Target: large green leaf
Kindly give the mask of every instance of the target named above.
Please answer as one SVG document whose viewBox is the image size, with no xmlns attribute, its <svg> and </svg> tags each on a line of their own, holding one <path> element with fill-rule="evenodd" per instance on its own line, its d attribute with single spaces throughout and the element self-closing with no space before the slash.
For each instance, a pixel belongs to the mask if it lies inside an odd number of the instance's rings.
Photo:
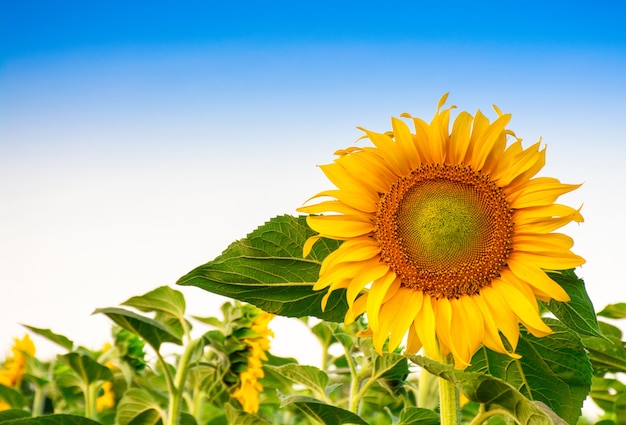
<svg viewBox="0 0 626 425">
<path fill-rule="evenodd" d="M 626 318 L 626 303 L 623 302 L 619 303 L 608 305 L 601 311 L 597 314 L 603 317 L 615 319 L 619 319 Z"/>
<path fill-rule="evenodd" d="M 137 335 L 142 338 L 158 352 L 162 343 L 167 342 L 171 342 L 182 346 L 181 338 L 173 333 L 169 328 L 155 320 L 124 309 L 112 307 L 95 309 L 93 314 L 100 313 L 104 314 L 120 326 L 125 329 Z"/>
<path fill-rule="evenodd" d="M 185 324 L 189 325 L 184 316 L 186 307 L 185 299 L 182 293 L 167 286 L 162 286 L 151 291 L 141 296 L 132 297 L 121 304 L 132 307 L 145 312 L 156 312 L 155 320 L 164 325 L 179 338 L 183 337 Z"/>
<path fill-rule="evenodd" d="M 293 363 L 289 363 L 278 367 L 275 366 L 265 365 L 265 368 L 271 368 L 276 372 L 294 382 L 301 384 L 322 396 L 326 394 L 326 390 L 329 380 L 328 374 L 314 366 L 306 365 L 301 365 Z"/>
<path fill-rule="evenodd" d="M 612 325 L 600 321 L 600 327 L 604 336 L 603 338 L 595 337 L 587 337 L 583 338 L 583 342 L 589 353 L 590 358 L 596 374 L 602 374 L 608 372 L 622 372 L 626 373 L 626 342 L 622 341 L 622 331 L 618 328 Z"/>
<path fill-rule="evenodd" d="M 435 375 L 452 382 L 471 400 L 485 405 L 486 411 L 498 409 L 503 409 L 515 417 L 521 425 L 549 425 L 554 424 L 549 414 L 511 385 L 503 380 L 485 373 L 470 371 L 458 370 L 449 365 L 442 364 L 422 356 L 408 355 L 409 359 Z"/>
<path fill-rule="evenodd" d="M 261 417 L 238 410 L 229 404 L 224 405 L 224 411 L 229 424 L 246 425 L 270 425 L 268 422 L 261 418 Z"/>
<path fill-rule="evenodd" d="M 24 398 L 20 391 L 10 387 L 0 384 L 0 401 L 3 401 L 8 404 L 13 408 L 18 409 L 24 407 Z"/>
<path fill-rule="evenodd" d="M 560 302 L 553 300 L 546 307 L 564 324 L 582 336 L 602 336 L 598 324 L 597 319 L 593 305 L 586 291 L 583 279 L 578 278 L 573 270 L 567 270 L 560 272 L 552 272 L 548 273 L 549 277 L 558 283 L 567 292 L 571 299 L 569 302 Z"/>
<path fill-rule="evenodd" d="M 0 424 L 4 422 L 10 421 L 21 418 L 27 418 L 31 417 L 30 413 L 24 410 L 18 409 L 9 409 L 11 410 L 0 411 Z"/>
<path fill-rule="evenodd" d="M 63 335 L 57 334 L 49 329 L 44 329 L 22 324 L 25 327 L 34 333 L 39 335 L 59 345 L 67 350 L 72 350 L 74 344 L 72 340 Z"/>
<path fill-rule="evenodd" d="M 70 367 L 80 378 L 82 382 L 86 385 L 99 381 L 112 381 L 114 378 L 110 369 L 86 355 L 73 352 L 66 354 L 57 356 L 60 361 Z"/>
<path fill-rule="evenodd" d="M 307 226 L 305 218 L 283 215 L 272 219 L 252 232 L 245 238 L 233 243 L 218 257 L 212 261 L 193 270 L 178 280 L 177 284 L 196 286 L 208 291 L 250 303 L 268 312 L 289 317 L 315 316 L 328 321 L 342 321 L 348 308 L 345 299 L 345 289 L 337 290 L 330 296 L 325 311 L 321 311 L 321 303 L 326 291 L 313 291 L 312 287 L 318 278 L 321 263 L 328 254 L 338 248 L 340 242 L 328 239 L 321 239 L 315 244 L 311 253 L 306 259 L 302 258 L 304 242 L 315 233 Z"/>
<path fill-rule="evenodd" d="M 155 425 L 164 420 L 165 414 L 157 402 L 152 397 L 149 393 L 141 389 L 132 388 L 125 392 L 117 407 L 116 418 L 116 422 L 120 425 Z"/>
<path fill-rule="evenodd" d="M 310 397 L 294 395 L 287 397 L 282 400 L 281 406 L 294 405 L 306 414 L 321 424 L 326 425 L 354 424 L 361 425 L 368 425 L 368 423 L 359 416 L 352 412 L 335 406 L 326 404 L 319 400 Z"/>
<path fill-rule="evenodd" d="M 86 417 L 64 414 L 55 414 L 51 415 L 28 418 L 21 418 L 4 421 L 0 421 L 0 424 L 5 425 L 100 425 L 99 423 L 93 420 L 85 418 Z"/>
<path fill-rule="evenodd" d="M 581 407 L 591 388 L 592 367 L 584 347 L 577 334 L 556 320 L 552 319 L 544 319 L 554 332 L 548 336 L 537 338 L 522 330 L 516 352 L 522 356 L 519 360 L 483 348 L 476 353 L 468 370 L 485 373 L 502 379 L 530 400 L 539 401 L 545 404 L 568 423 L 576 423 L 581 413 Z"/>
<path fill-rule="evenodd" d="M 423 408 L 413 407 L 408 407 L 404 410 L 403 410 L 400 416 L 400 422 L 396 425 L 439 425 L 440 421 L 439 415 L 432 410 Z"/>
</svg>

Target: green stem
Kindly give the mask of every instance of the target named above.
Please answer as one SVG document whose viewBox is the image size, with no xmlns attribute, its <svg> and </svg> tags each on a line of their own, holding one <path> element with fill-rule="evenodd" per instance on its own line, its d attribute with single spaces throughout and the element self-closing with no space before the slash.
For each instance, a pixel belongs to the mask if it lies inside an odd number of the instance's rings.
<svg viewBox="0 0 626 425">
<path fill-rule="evenodd" d="M 170 392 L 170 397 L 169 401 L 168 414 L 166 425 L 178 425 L 179 422 L 181 399 L 183 392 L 189 366 L 189 362 L 198 345 L 202 340 L 202 338 L 188 343 L 181 357 L 177 366 L 177 371 L 173 383 L 173 392 Z"/>
<path fill-rule="evenodd" d="M 44 389 L 38 385 L 37 385 L 35 389 L 33 400 L 32 409 L 32 416 L 35 417 L 42 415 L 43 411 Z"/>
<path fill-rule="evenodd" d="M 97 391 L 99 387 L 98 383 L 87 384 L 84 389 L 85 415 L 86 418 L 96 420 L 96 405 Z"/>
<path fill-rule="evenodd" d="M 358 400 L 357 395 L 359 382 L 355 365 L 349 349 L 349 348 L 342 344 L 346 356 L 346 360 L 348 364 L 350 372 L 351 378 L 350 394 L 349 399 L 349 403 L 348 410 L 352 412 L 357 413 L 358 404 Z"/>
<path fill-rule="evenodd" d="M 489 411 L 485 411 L 484 405 L 481 405 L 477 416 L 471 421 L 469 425 L 477 425 L 482 424 L 492 417 L 497 415 L 501 415 L 507 417 L 511 419 L 515 422 L 518 422 L 514 415 L 507 411 L 503 409 L 494 409 Z"/>
<path fill-rule="evenodd" d="M 460 408 L 458 391 L 455 385 L 451 382 L 441 377 L 438 378 L 439 385 L 440 407 L 441 425 L 456 425 L 460 424 Z M 447 364 L 451 363 L 449 355 L 447 359 L 443 359 Z"/>
<path fill-rule="evenodd" d="M 434 400 L 435 381 L 434 380 L 435 376 L 426 370 L 421 368 L 421 370 L 419 381 L 418 392 L 418 407 L 425 408 L 434 408 L 435 406 L 433 402 Z"/>
</svg>

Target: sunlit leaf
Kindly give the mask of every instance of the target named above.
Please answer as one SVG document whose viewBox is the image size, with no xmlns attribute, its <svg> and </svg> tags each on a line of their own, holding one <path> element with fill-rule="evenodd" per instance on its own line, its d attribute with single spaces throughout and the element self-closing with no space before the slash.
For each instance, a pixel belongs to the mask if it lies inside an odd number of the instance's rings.
<svg viewBox="0 0 626 425">
<path fill-rule="evenodd" d="M 229 404 L 224 405 L 224 410 L 229 424 L 246 425 L 270 425 L 267 421 L 255 415 L 250 414 L 236 409 Z"/>
<path fill-rule="evenodd" d="M 287 397 L 282 400 L 281 406 L 293 405 L 309 416 L 314 419 L 319 423 L 325 425 L 353 424 L 362 425 L 368 425 L 368 423 L 359 416 L 352 412 L 335 406 L 326 404 L 319 400 L 309 397 L 295 395 Z"/>
<path fill-rule="evenodd" d="M 184 322 L 190 327 L 184 316 L 186 307 L 185 299 L 182 293 L 167 286 L 161 286 L 141 296 L 132 297 L 121 304 L 132 307 L 145 312 L 156 312 L 155 320 L 167 327 L 173 333 L 178 337 L 182 338 L 184 334 Z"/>
<path fill-rule="evenodd" d="M 611 372 L 622 372 L 626 373 L 626 342 L 622 341 L 622 331 L 618 328 L 612 325 L 600 321 L 600 326 L 605 338 L 589 337 L 583 338 L 583 342 L 588 351 L 593 366 L 597 374 Z"/>
<path fill-rule="evenodd" d="M 104 314 L 120 326 L 125 329 L 141 337 L 158 352 L 162 343 L 167 342 L 171 342 L 179 345 L 183 345 L 181 339 L 162 324 L 153 319 L 140 315 L 134 312 L 119 308 L 113 307 L 95 309 L 93 314 L 100 313 Z"/>
<path fill-rule="evenodd" d="M 403 410 L 400 416 L 400 422 L 396 425 L 438 425 L 440 422 L 440 418 L 438 414 L 432 410 L 423 408 L 413 407 L 408 407 L 404 410 Z"/>
<path fill-rule="evenodd" d="M 193 270 L 178 280 L 177 284 L 196 286 L 208 291 L 250 303 L 268 312 L 289 317 L 315 316 L 328 321 L 343 321 L 347 308 L 344 289 L 334 291 L 328 301 L 325 311 L 321 311 L 321 303 L 326 291 L 313 291 L 312 287 L 318 278 L 322 260 L 339 246 L 340 242 L 328 239 L 321 239 L 315 244 L 311 253 L 306 259 L 302 258 L 304 242 L 315 233 L 307 226 L 305 217 L 296 217 L 284 215 L 272 219 L 249 234 L 246 238 L 233 243 L 218 257 L 212 261 Z"/>
<path fill-rule="evenodd" d="M 290 363 L 277 367 L 267 365 L 264 367 L 273 369 L 277 373 L 287 378 L 308 388 L 321 395 L 325 394 L 329 379 L 328 375 L 323 371 L 313 366 Z"/>
<path fill-rule="evenodd" d="M 43 337 L 59 345 L 67 350 L 72 350 L 74 342 L 65 336 L 55 333 L 49 329 L 44 329 L 22 324 L 22 325 L 34 333 Z"/>
<path fill-rule="evenodd" d="M 86 355 L 73 352 L 63 355 L 58 355 L 57 358 L 64 364 L 70 367 L 82 381 L 86 385 L 99 381 L 112 381 L 114 378 L 110 369 Z"/>
<path fill-rule="evenodd" d="M 513 386 L 501 379 L 485 373 L 460 370 L 455 369 L 450 365 L 442 364 L 422 356 L 408 355 L 409 360 L 423 367 L 431 373 L 454 383 L 471 400 L 485 405 L 486 411 L 497 409 L 504 409 L 514 416 L 519 423 L 525 425 L 548 425 L 553 423 L 548 414 L 541 409 L 531 400 L 526 397 Z"/>
<path fill-rule="evenodd" d="M 18 409 L 9 409 L 11 410 L 0 411 L 0 424 L 4 422 L 11 421 L 15 419 L 31 417 L 30 413 L 24 410 Z"/>
<path fill-rule="evenodd" d="M 615 319 L 619 319 L 626 318 L 626 303 L 621 302 L 623 303 L 619 303 L 608 305 L 601 311 L 598 314 L 598 316 Z"/>
<path fill-rule="evenodd" d="M 164 419 L 164 414 L 160 406 L 152 397 L 149 393 L 141 389 L 129 389 L 124 394 L 117 407 L 116 418 L 116 422 L 120 425 L 156 425 Z"/>
<path fill-rule="evenodd" d="M 600 377 L 594 377 L 590 394 L 592 399 L 601 409 L 610 414 L 614 414 L 616 405 L 617 398 L 622 395 L 626 395 L 626 385 L 614 378 Z"/>
<path fill-rule="evenodd" d="M 516 351 L 522 358 L 517 360 L 505 355 L 483 348 L 476 353 L 468 370 L 492 375 L 505 381 L 530 400 L 542 402 L 568 423 L 576 423 L 581 413 L 581 407 L 591 388 L 592 368 L 586 350 L 577 334 L 556 320 L 552 319 L 544 319 L 554 332 L 548 336 L 537 338 L 522 330 Z"/>
<path fill-rule="evenodd" d="M 24 406 L 24 398 L 21 393 L 17 390 L 13 388 L 0 384 L 0 400 L 2 400 L 8 404 L 14 409 L 18 409 Z"/>
<path fill-rule="evenodd" d="M 49 415 L 27 418 L 21 418 L 5 421 L 0 421 L 0 424 L 13 425 L 100 425 L 99 423 L 93 420 L 85 418 L 86 417 L 64 414 L 52 414 L 54 415 Z"/>
<path fill-rule="evenodd" d="M 602 336 L 598 324 L 597 319 L 593 305 L 586 291 L 584 283 L 582 279 L 578 278 L 573 270 L 568 270 L 560 272 L 551 272 L 547 274 L 555 281 L 567 292 L 571 299 L 569 302 L 560 302 L 553 300 L 546 306 L 562 323 L 582 336 Z"/>
</svg>

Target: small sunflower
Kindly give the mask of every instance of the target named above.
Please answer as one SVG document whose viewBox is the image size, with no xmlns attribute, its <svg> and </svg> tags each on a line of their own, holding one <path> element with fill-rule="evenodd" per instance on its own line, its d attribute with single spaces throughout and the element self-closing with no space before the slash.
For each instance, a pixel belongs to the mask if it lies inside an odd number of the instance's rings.
<svg viewBox="0 0 626 425">
<path fill-rule="evenodd" d="M 10 387 L 17 387 L 20 385 L 22 378 L 26 372 L 28 357 L 34 356 L 36 351 L 35 346 L 27 333 L 22 339 L 14 338 L 14 344 L 11 349 L 14 356 L 7 358 L 0 372 L 0 384 Z"/>
<path fill-rule="evenodd" d="M 257 309 L 258 315 L 250 328 L 251 336 L 241 339 L 247 346 L 247 368 L 239 374 L 240 383 L 236 390 L 230 396 L 240 402 L 244 411 L 248 413 L 254 413 L 258 412 L 259 406 L 259 393 L 263 392 L 263 387 L 259 380 L 264 377 L 263 365 L 262 362 L 268 360 L 266 353 L 270 348 L 270 337 L 274 336 L 273 332 L 268 326 L 269 322 L 276 316 Z"/>
<path fill-rule="evenodd" d="M 337 151 L 338 159 L 320 168 L 338 189 L 321 192 L 312 198 L 330 198 L 298 210 L 306 213 L 309 226 L 318 233 L 305 243 L 305 256 L 320 237 L 342 240 L 343 244 L 323 261 L 315 290 L 328 289 L 322 308 L 333 290 L 346 287 L 349 309 L 345 317 L 347 324 L 366 312 L 369 327 L 366 333 L 372 336 L 375 348 L 380 352 L 388 339 L 388 350 L 395 350 L 408 332 L 406 352 L 414 353 L 423 347 L 430 357 L 453 355 L 456 368 L 465 368 L 481 343 L 495 351 L 513 356 L 519 337 L 520 321 L 534 336 L 550 335 L 551 330 L 540 318 L 537 300 L 569 301 L 568 293 L 547 275 L 546 271 L 570 269 L 582 265 L 585 260 L 570 251 L 574 241 L 569 237 L 553 231 L 571 222 L 583 222 L 579 209 L 555 203 L 558 197 L 581 186 L 564 184 L 552 177 L 534 177 L 545 164 L 545 150 L 538 142 L 524 150 L 521 139 L 506 127 L 512 117 L 493 106 L 498 116 L 492 123 L 479 111 L 473 116 L 466 112 L 459 113 L 450 128 L 450 107 L 442 110 L 448 95 L 443 95 L 431 124 L 403 113 L 414 124 L 414 134 L 403 120 L 392 118 L 392 132 L 378 133 L 362 129 L 374 146 L 352 147 Z M 506 338 L 512 350 L 508 351 L 499 333 Z"/>
</svg>

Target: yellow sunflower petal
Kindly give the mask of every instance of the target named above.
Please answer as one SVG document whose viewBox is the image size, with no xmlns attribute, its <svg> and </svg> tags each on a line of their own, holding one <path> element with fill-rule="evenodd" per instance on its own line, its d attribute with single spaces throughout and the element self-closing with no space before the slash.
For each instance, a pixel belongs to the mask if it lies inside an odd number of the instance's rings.
<svg viewBox="0 0 626 425">
<path fill-rule="evenodd" d="M 539 337 L 548 335 L 552 333 L 552 331 L 541 319 L 538 313 L 536 304 L 534 305 L 529 302 L 517 289 L 510 285 L 494 285 L 493 288 L 511 307 L 512 311 L 517 315 L 519 319 L 533 335 Z"/>
<path fill-rule="evenodd" d="M 308 225 L 323 236 L 336 239 L 346 239 L 361 236 L 370 233 L 373 229 L 373 223 L 364 220 L 358 216 L 334 215 L 328 216 L 308 216 L 307 221 Z"/>
<path fill-rule="evenodd" d="M 367 304 L 366 308 L 368 319 L 368 323 L 373 332 L 378 332 L 379 326 L 379 312 L 388 290 L 396 279 L 395 275 L 390 273 L 385 275 L 383 279 L 378 280 L 373 283 L 368 294 Z"/>
<path fill-rule="evenodd" d="M 520 261 L 516 258 L 510 258 L 508 262 L 510 269 L 513 274 L 533 287 L 548 295 L 558 301 L 565 302 L 569 301 L 570 297 L 564 289 L 553 280 L 541 269 L 523 261 Z"/>
</svg>

